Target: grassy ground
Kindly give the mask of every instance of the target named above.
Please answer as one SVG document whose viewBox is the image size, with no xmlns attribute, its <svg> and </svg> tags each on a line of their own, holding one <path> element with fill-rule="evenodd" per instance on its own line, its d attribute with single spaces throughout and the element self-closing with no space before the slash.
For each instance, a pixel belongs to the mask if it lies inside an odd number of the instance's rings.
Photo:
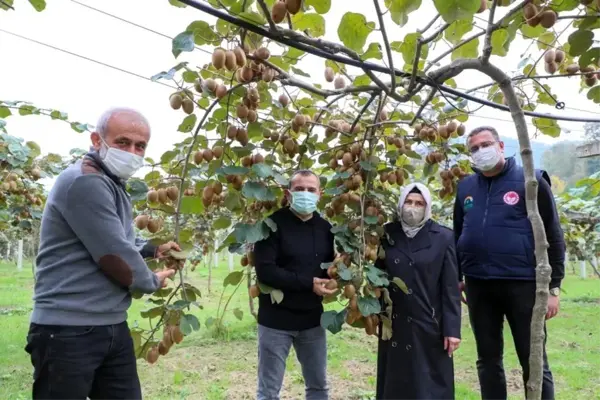
<svg viewBox="0 0 600 400">
<path fill-rule="evenodd" d="M 229 309 L 239 308 L 244 311 L 243 319 L 237 320 L 230 311 L 226 317 L 227 332 L 224 337 L 216 338 L 215 332 L 203 325 L 200 331 L 193 333 L 167 355 L 151 366 L 140 360 L 139 368 L 145 399 L 254 399 L 256 375 L 256 325 L 249 311 L 246 291 L 241 289 L 232 300 Z M 548 354 L 555 378 L 558 399 L 600 399 L 600 280 L 593 278 L 583 280 L 570 275 L 563 285 L 564 291 L 560 316 L 549 322 Z M 32 368 L 28 356 L 23 350 L 31 307 L 33 281 L 31 270 L 17 271 L 14 265 L 0 264 L 0 379 L 0 399 L 29 399 Z M 357 330 L 346 329 L 337 335 L 329 335 L 328 357 L 332 399 L 369 399 L 373 397 L 375 381 L 376 341 Z M 457 389 L 457 399 L 479 399 L 475 365 L 475 348 L 465 311 L 463 322 L 463 343 L 455 358 Z M 195 313 L 203 323 L 210 317 L 215 317 L 224 278 L 228 271 L 224 263 L 214 271 L 212 294 L 207 291 L 207 270 L 200 268 L 188 276 L 202 291 L 204 309 Z M 511 399 L 523 398 L 520 372 L 509 331 L 505 329 L 506 347 L 505 367 Z M 303 397 L 303 384 L 299 365 L 293 354 L 289 358 L 282 399 L 297 399 Z M 139 318 L 139 311 L 147 306 L 139 300 L 128 315 L 131 323 Z"/>
</svg>

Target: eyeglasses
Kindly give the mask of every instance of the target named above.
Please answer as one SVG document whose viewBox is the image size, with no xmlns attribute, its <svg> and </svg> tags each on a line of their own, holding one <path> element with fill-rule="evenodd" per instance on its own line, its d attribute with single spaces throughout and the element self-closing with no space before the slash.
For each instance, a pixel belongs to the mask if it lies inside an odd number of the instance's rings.
<svg viewBox="0 0 600 400">
<path fill-rule="evenodd" d="M 475 146 L 469 147 L 469 151 L 472 155 L 473 154 L 480 150 L 478 149 L 485 148 L 495 145 L 498 142 L 494 141 L 487 141 L 481 143 L 477 146 Z"/>
</svg>

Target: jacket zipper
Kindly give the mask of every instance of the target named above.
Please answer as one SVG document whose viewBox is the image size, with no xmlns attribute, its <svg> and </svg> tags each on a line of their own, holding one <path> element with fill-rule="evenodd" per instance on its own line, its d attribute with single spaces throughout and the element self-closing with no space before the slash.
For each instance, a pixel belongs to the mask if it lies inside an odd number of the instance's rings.
<svg viewBox="0 0 600 400">
<path fill-rule="evenodd" d="M 486 198 L 486 203 L 484 213 L 483 222 L 482 226 L 484 229 L 486 221 L 488 212 L 489 202 L 490 195 L 492 186 L 493 185 L 493 181 L 490 181 L 489 185 L 488 186 L 488 192 Z"/>
</svg>

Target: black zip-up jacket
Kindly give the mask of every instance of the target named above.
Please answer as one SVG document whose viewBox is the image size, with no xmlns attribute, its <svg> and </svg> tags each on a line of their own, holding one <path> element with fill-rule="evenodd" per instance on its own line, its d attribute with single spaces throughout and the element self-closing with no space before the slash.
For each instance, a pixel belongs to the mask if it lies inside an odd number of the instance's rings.
<svg viewBox="0 0 600 400">
<path fill-rule="evenodd" d="M 284 295 L 283 301 L 279 304 L 272 302 L 270 294 L 260 294 L 259 300 L 258 323 L 269 328 L 283 330 L 303 330 L 318 327 L 323 310 L 322 297 L 313 292 L 313 277 L 325 278 L 328 274 L 320 265 L 334 260 L 334 237 L 331 231 L 331 224 L 325 220 L 315 211 L 311 219 L 303 222 L 287 207 L 273 213 L 270 217 L 277 226 L 277 230 L 270 233 L 269 237 L 256 243 L 254 247 L 256 273 L 259 282 L 282 291 Z"/>
</svg>

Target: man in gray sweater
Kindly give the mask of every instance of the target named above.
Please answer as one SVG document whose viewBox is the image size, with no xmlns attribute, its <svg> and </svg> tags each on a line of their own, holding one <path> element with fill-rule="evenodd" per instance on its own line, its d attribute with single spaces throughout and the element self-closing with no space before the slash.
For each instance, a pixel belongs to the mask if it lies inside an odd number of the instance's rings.
<svg viewBox="0 0 600 400">
<path fill-rule="evenodd" d="M 171 269 L 152 273 L 143 258 L 168 257 L 169 249 L 180 250 L 178 245 L 172 242 L 155 247 L 135 238 L 131 201 L 125 189 L 125 181 L 143 165 L 143 158 L 150 136 L 150 128 L 146 119 L 136 111 L 125 108 L 115 108 L 104 113 L 91 137 L 93 148 L 83 159 L 70 166 L 59 175 L 49 194 L 42 218 L 40 244 L 37 262 L 33 312 L 25 350 L 29 353 L 34 368 L 33 399 L 142 399 L 133 343 L 126 320 L 133 290 L 149 294 L 158 290 L 175 271 Z"/>
</svg>

